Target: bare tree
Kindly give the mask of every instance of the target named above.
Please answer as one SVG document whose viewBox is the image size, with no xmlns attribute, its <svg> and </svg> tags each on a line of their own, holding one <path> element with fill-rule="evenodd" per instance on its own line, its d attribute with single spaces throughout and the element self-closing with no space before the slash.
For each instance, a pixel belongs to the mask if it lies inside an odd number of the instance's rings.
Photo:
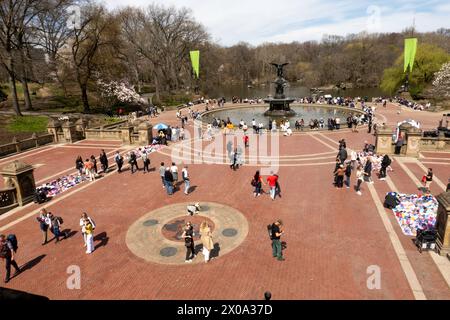
<svg viewBox="0 0 450 320">
<path fill-rule="evenodd" d="M 103 6 L 88 5 L 83 7 L 82 12 L 82 20 L 79 29 L 74 30 L 74 36 L 70 39 L 71 43 L 71 50 L 76 77 L 77 82 L 80 88 L 84 112 L 89 112 L 90 108 L 88 96 L 88 83 L 92 79 L 95 69 L 97 55 L 101 47 L 112 44 L 106 36 L 108 29 L 111 25 L 111 16 Z"/>
</svg>

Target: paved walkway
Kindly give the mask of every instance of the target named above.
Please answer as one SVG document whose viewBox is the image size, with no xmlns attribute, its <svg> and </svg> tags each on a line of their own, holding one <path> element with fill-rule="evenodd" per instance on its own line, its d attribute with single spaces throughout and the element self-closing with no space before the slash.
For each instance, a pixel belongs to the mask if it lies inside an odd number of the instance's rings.
<svg viewBox="0 0 450 320">
<path fill-rule="evenodd" d="M 436 177 L 431 189 L 434 194 L 439 194 L 450 175 L 450 153 L 423 152 L 420 159 L 394 158 L 388 180 L 363 185 L 361 197 L 351 189 L 336 190 L 331 184 L 338 139 L 345 138 L 350 149 L 361 150 L 365 140 L 374 143 L 374 137 L 364 132 L 354 133 L 345 130 L 340 132 L 311 132 L 280 138 L 279 172 L 282 196 L 273 202 L 267 194 L 254 199 L 250 180 L 256 169 L 263 167 L 261 163 L 248 163 L 235 172 L 228 168 L 226 144 L 219 152 L 224 160 L 213 164 L 189 164 L 193 192 L 187 196 L 180 191 L 169 197 L 164 190 L 157 170 L 148 174 L 112 171 L 94 182 L 83 183 L 56 197 L 44 206 L 49 210 L 64 217 L 64 228 L 71 232 L 71 237 L 57 244 L 40 245 L 41 235 L 35 218 L 41 205 L 31 204 L 0 216 L 0 233 L 16 233 L 19 240 L 18 263 L 25 266 L 25 271 L 5 286 L 47 296 L 53 299 L 260 299 L 264 291 L 270 290 L 274 299 L 450 299 L 449 262 L 429 253 L 419 253 L 408 236 L 403 235 L 391 211 L 381 207 L 386 191 L 397 190 L 407 193 L 417 192 L 417 182 L 428 166 L 432 166 Z M 145 229 L 153 228 L 151 220 L 157 220 L 161 229 L 183 217 L 183 207 L 196 201 L 211 207 L 215 204 L 228 209 L 212 215 L 204 214 L 214 225 L 215 240 L 223 245 L 223 252 L 209 264 L 184 264 L 181 244 L 170 234 L 148 232 L 146 239 Z M 74 160 L 79 153 L 84 158 L 93 154 L 97 156 L 103 147 L 111 158 L 114 151 L 127 152 L 127 148 L 114 141 L 83 141 L 72 145 L 53 145 L 1 160 L 0 166 L 13 159 L 21 159 L 36 166 L 36 180 L 44 182 L 74 171 Z M 284 221 L 286 232 L 282 239 L 288 243 L 284 253 L 286 261 L 280 262 L 273 259 L 266 226 L 278 218 Z M 426 128 L 434 126 L 441 117 L 437 114 L 405 110 L 397 116 L 397 107 L 389 105 L 387 109 L 378 108 L 389 124 L 408 118 L 420 120 Z M 89 212 L 97 224 L 95 241 L 96 252 L 86 256 L 78 222 L 82 211 Z M 181 264 L 161 263 L 161 249 L 151 253 L 159 240 L 167 242 L 179 251 L 170 259 L 181 259 Z M 170 163 L 177 146 L 173 145 L 151 155 L 151 166 L 158 168 L 160 162 Z M 74 265 L 81 271 L 81 288 L 72 290 L 66 286 Z M 381 288 L 372 290 L 366 285 L 374 267 L 381 272 Z M 195 138 L 186 150 L 187 157 L 198 152 L 208 143 L 201 141 L 195 145 Z M 177 124 L 174 112 L 167 112 L 155 121 Z M 223 233 L 225 229 L 237 230 L 239 237 L 227 244 Z M 226 210 L 240 218 L 228 226 L 221 224 L 221 219 L 231 219 Z"/>
</svg>

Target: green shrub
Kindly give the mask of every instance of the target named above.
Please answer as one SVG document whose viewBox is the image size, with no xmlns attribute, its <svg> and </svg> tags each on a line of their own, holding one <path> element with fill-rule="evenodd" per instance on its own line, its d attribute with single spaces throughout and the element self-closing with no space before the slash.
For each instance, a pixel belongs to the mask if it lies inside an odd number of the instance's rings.
<svg viewBox="0 0 450 320">
<path fill-rule="evenodd" d="M 12 133 L 30 133 L 37 132 L 35 133 L 44 132 L 47 130 L 48 118 L 44 116 L 14 116 L 11 121 L 7 126 L 7 130 Z"/>
</svg>

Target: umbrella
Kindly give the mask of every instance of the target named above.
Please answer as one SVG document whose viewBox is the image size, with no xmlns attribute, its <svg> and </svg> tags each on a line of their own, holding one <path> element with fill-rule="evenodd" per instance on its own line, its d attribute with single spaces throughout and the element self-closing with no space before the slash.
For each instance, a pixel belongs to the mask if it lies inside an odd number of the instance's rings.
<svg viewBox="0 0 450 320">
<path fill-rule="evenodd" d="M 166 124 L 160 123 L 158 124 L 154 127 L 156 130 L 164 130 L 168 128 L 168 126 Z"/>
</svg>

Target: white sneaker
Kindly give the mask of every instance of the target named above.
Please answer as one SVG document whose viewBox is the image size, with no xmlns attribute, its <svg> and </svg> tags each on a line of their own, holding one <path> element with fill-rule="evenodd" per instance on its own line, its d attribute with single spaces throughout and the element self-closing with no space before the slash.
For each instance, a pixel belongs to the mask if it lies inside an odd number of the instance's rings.
<svg viewBox="0 0 450 320">
<path fill-rule="evenodd" d="M 356 192 L 356 193 L 361 196 L 363 194 L 359 191 Z"/>
<path fill-rule="evenodd" d="M 192 260 L 185 260 L 185 263 L 192 263 Z"/>
</svg>

